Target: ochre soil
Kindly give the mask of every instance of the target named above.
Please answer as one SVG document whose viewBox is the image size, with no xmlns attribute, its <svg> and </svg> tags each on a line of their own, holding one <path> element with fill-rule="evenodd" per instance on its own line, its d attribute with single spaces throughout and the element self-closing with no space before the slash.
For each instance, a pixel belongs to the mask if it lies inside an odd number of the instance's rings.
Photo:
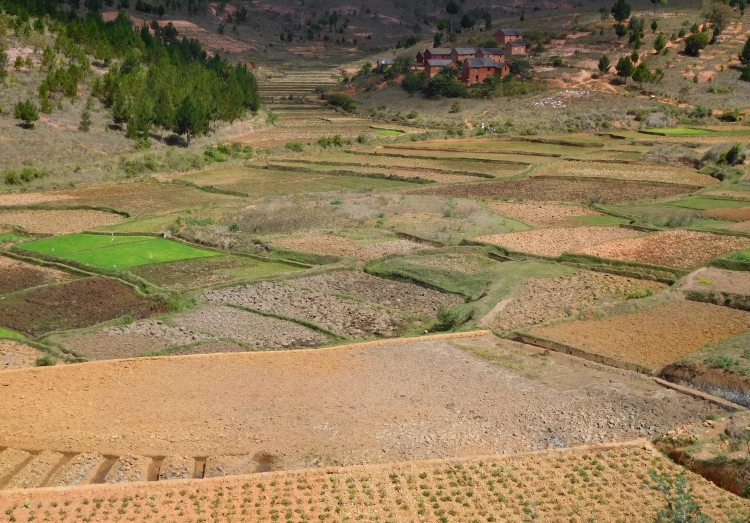
<svg viewBox="0 0 750 523">
<path fill-rule="evenodd" d="M 381 242 L 360 244 L 356 243 L 351 238 L 327 234 L 312 234 L 273 240 L 274 244 L 288 249 L 325 255 L 329 255 L 368 259 L 378 258 L 389 255 L 427 248 L 428 246 L 402 239 Z"/>
<path fill-rule="evenodd" d="M 523 451 L 654 436 L 681 424 L 701 420 L 716 408 L 711 404 L 664 388 L 636 374 L 485 335 L 473 338 L 378 342 L 350 347 L 296 351 L 254 352 L 104 361 L 0 373 L 0 446 L 63 452 L 98 452 L 105 455 L 188 456 L 198 457 L 219 454 L 271 455 L 277 468 L 357 464 Z"/>
<path fill-rule="evenodd" d="M 713 209 L 707 210 L 702 213 L 704 216 L 722 220 L 735 221 L 750 221 L 750 207 L 744 207 L 740 208 L 729 208 Z"/>
<path fill-rule="evenodd" d="M 707 343 L 712 343 L 750 329 L 750 313 L 716 305 L 689 301 L 677 301 L 640 311 L 599 320 L 577 320 L 552 326 L 533 329 L 532 334 L 551 339 L 624 361 L 638 363 L 654 369 L 658 369 L 688 354 L 701 349 Z"/>
<path fill-rule="evenodd" d="M 693 269 L 709 263 L 712 259 L 720 255 L 750 247 L 750 238 L 744 237 L 721 235 L 704 232 L 681 230 L 671 230 L 639 238 L 621 239 L 582 249 L 578 252 L 601 257 L 663 265 L 688 269 Z"/>
<path fill-rule="evenodd" d="M 680 282 L 679 287 L 683 290 L 692 290 L 704 292 L 714 292 L 735 294 L 742 295 L 750 295 L 750 274 L 743 271 L 733 271 L 709 267 L 703 267 L 691 273 L 683 278 Z"/>
<path fill-rule="evenodd" d="M 574 205 L 566 205 L 540 202 L 536 203 L 523 203 L 501 202 L 492 201 L 487 205 L 490 209 L 503 215 L 518 219 L 533 226 L 545 226 L 580 225 L 580 223 L 570 219 L 579 216 L 599 216 L 602 214 L 582 206 Z"/>
<path fill-rule="evenodd" d="M 0 294 L 5 294 L 20 291 L 31 287 L 75 279 L 75 277 L 67 273 L 60 271 L 34 265 L 13 259 L 0 256 L 0 273 L 2 276 L 0 279 Z"/>
<path fill-rule="evenodd" d="M 4 339 L 0 341 L 0 371 L 7 370 L 24 368 L 33 366 L 37 358 L 44 354 L 35 348 L 20 342 Z"/>
<path fill-rule="evenodd" d="M 51 331 L 85 327 L 128 314 L 135 318 L 139 318 L 164 312 L 163 307 L 143 298 L 137 297 L 129 287 L 108 278 L 97 277 L 41 287 L 9 296 L 0 301 L 0 316 L 4 327 L 35 337 Z"/>
<path fill-rule="evenodd" d="M 270 472 L 254 475 L 68 488 L 0 491 L 0 511 L 12 514 L 17 521 L 42 520 L 57 522 L 77 520 L 74 515 L 93 522 L 110 521 L 119 516 L 124 521 L 162 520 L 180 522 L 195 522 L 211 514 L 219 521 L 269 521 L 282 516 L 291 521 L 320 519 L 377 521 L 383 518 L 395 522 L 421 521 L 438 522 L 447 513 L 455 521 L 485 520 L 518 523 L 526 521 L 606 521 L 650 522 L 665 505 L 662 495 L 653 489 L 641 487 L 650 470 L 656 470 L 671 479 L 684 470 L 659 454 L 646 442 L 637 441 L 621 446 L 579 448 L 567 451 L 506 456 L 488 456 L 459 460 L 438 460 L 286 472 Z M 687 485 L 705 513 L 718 523 L 743 520 L 750 508 L 750 502 L 720 489 L 697 475 L 687 472 Z"/>
<path fill-rule="evenodd" d="M 72 233 L 107 225 L 113 225 L 119 223 L 125 218 L 121 215 L 108 212 L 92 210 L 0 210 L 0 223 L 6 223 L 20 226 L 30 231 L 51 234 L 63 234 Z"/>
</svg>

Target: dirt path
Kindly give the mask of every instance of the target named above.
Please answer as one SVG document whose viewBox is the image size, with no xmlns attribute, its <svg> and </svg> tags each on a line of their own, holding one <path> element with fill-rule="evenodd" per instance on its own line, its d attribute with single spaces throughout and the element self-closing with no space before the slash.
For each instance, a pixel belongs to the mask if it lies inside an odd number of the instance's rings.
<svg viewBox="0 0 750 523">
<path fill-rule="evenodd" d="M 467 117 L 464 120 L 464 122 L 467 126 L 469 130 L 473 130 L 474 129 L 474 125 L 469 121 L 473 118 L 477 118 L 483 116 L 489 112 L 489 109 L 488 109 L 476 115 Z"/>
</svg>

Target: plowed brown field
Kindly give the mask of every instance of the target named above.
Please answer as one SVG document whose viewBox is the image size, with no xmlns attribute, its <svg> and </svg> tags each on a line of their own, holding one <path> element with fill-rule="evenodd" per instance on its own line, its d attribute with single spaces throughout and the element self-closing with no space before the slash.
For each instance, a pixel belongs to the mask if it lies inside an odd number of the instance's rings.
<svg viewBox="0 0 750 523">
<path fill-rule="evenodd" d="M 688 301 L 678 301 L 628 314 L 614 316 L 600 320 L 581 320 L 533 329 L 532 334 L 562 342 L 623 361 L 638 363 L 654 369 L 658 369 L 688 354 L 701 349 L 707 343 L 713 343 L 750 329 L 750 313 L 711 304 Z"/>
</svg>

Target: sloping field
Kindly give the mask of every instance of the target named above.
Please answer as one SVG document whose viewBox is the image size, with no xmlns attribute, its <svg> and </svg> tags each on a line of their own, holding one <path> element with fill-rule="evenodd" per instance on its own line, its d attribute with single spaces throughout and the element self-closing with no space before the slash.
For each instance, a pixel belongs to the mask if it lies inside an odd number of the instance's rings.
<svg viewBox="0 0 750 523">
<path fill-rule="evenodd" d="M 18 521 L 25 521 L 34 515 L 43 515 L 51 522 L 70 521 L 68 514 L 86 514 L 88 521 L 107 521 L 114 512 L 128 520 L 150 516 L 169 516 L 168 521 L 186 522 L 200 520 L 210 510 L 216 519 L 234 520 L 238 515 L 246 514 L 256 521 L 277 520 L 283 516 L 288 521 L 305 521 L 313 519 L 380 521 L 384 516 L 389 521 L 506 521 L 516 523 L 527 521 L 609 521 L 650 522 L 667 503 L 661 494 L 643 482 L 653 470 L 667 481 L 674 481 L 684 470 L 662 457 L 645 441 L 636 441 L 621 445 L 580 448 L 557 452 L 447 460 L 439 460 L 289 472 L 271 472 L 258 475 L 164 483 L 111 485 L 58 490 L 3 491 L 0 495 L 0 510 L 9 511 Z M 740 520 L 750 509 L 748 501 L 723 491 L 697 475 L 687 473 L 687 486 L 706 514 L 718 523 Z"/>
<path fill-rule="evenodd" d="M 453 172 L 468 172 L 481 173 L 498 177 L 507 177 L 522 171 L 527 168 L 530 162 L 513 164 L 498 162 L 474 162 L 468 163 L 460 159 L 446 159 L 436 158 L 428 160 L 417 158 L 411 158 L 385 154 L 380 150 L 376 150 L 374 154 L 366 154 L 360 151 L 353 150 L 348 153 L 326 153 L 319 156 L 311 156 L 316 161 L 335 161 L 360 162 L 364 164 L 391 167 L 416 168 L 423 167 L 442 169 Z"/>
<path fill-rule="evenodd" d="M 531 225 L 539 226 L 581 225 L 570 218 L 582 216 L 602 216 L 602 214 L 582 206 L 544 203 L 517 203 L 493 201 L 488 203 L 488 207 L 492 210 L 501 214 L 518 219 Z"/>
<path fill-rule="evenodd" d="M 33 347 L 17 341 L 2 339 L 0 342 L 0 371 L 24 368 L 33 366 L 37 358 L 44 354 Z"/>
<path fill-rule="evenodd" d="M 402 149 L 411 150 L 462 151 L 473 152 L 477 151 L 488 152 L 519 152 L 532 154 L 549 155 L 572 156 L 590 152 L 591 148 L 553 144 L 539 143 L 522 140 L 492 139 L 462 139 L 460 140 L 448 140 L 426 141 L 410 144 L 384 146 L 384 149 L 398 150 Z"/>
<path fill-rule="evenodd" d="M 81 379 L 81 366 L 73 365 L 12 371 L 0 374 L 0 404 L 7 415 L 0 417 L 0 446 L 75 452 L 98 452 L 104 455 L 201 456 L 216 454 L 266 455 L 278 469 L 515 452 L 652 436 L 681 424 L 702 420 L 716 407 L 662 387 L 633 373 L 615 372 L 556 352 L 541 356 L 541 350 L 486 335 L 472 338 L 397 340 L 337 348 L 296 351 L 254 352 L 94 362 L 85 364 L 86 379 Z"/>
<path fill-rule="evenodd" d="M 703 212 L 703 216 L 714 218 L 721 220 L 736 221 L 741 221 L 743 222 L 750 221 L 750 207 L 743 207 L 731 209 L 728 208 L 712 209 Z"/>
<path fill-rule="evenodd" d="M 334 192 L 365 191 L 414 187 L 414 184 L 401 181 L 353 176 L 341 176 L 321 173 L 288 171 L 231 166 L 218 169 L 185 175 L 180 178 L 202 186 L 211 186 L 255 196 L 292 194 L 322 192 Z"/>
<path fill-rule="evenodd" d="M 590 202 L 617 203 L 664 198 L 668 196 L 696 192 L 696 186 L 637 181 L 588 179 L 584 178 L 572 179 L 554 177 L 534 177 L 516 181 L 475 183 L 450 186 L 424 188 L 412 193 L 440 196 L 478 198 L 486 199 L 497 198 L 518 199 L 543 202 Z"/>
<path fill-rule="evenodd" d="M 745 237 L 721 235 L 703 232 L 680 230 L 662 232 L 637 238 L 629 238 L 616 240 L 585 248 L 581 248 L 579 252 L 602 257 L 664 265 L 688 269 L 693 269 L 708 263 L 717 256 L 750 247 L 750 238 Z"/>
<path fill-rule="evenodd" d="M 0 223 L 16 225 L 33 232 L 52 234 L 65 234 L 107 225 L 114 225 L 125 219 L 121 215 L 108 212 L 91 210 L 0 210 Z"/>
<path fill-rule="evenodd" d="M 583 226 L 541 229 L 511 233 L 478 237 L 474 240 L 506 247 L 512 250 L 547 256 L 558 256 L 566 252 L 583 248 L 620 238 L 629 238 L 641 235 L 642 232 L 622 227 L 587 227 Z"/>
<path fill-rule="evenodd" d="M 127 314 L 137 318 L 164 311 L 156 303 L 135 296 L 130 288 L 113 280 L 105 278 L 91 278 L 37 288 L 11 295 L 0 301 L 0 316 L 3 326 L 27 335 L 35 336 L 55 330 L 86 327 Z"/>
<path fill-rule="evenodd" d="M 391 254 L 400 253 L 429 248 L 429 246 L 402 239 L 370 243 L 372 242 L 361 243 L 347 237 L 329 234 L 306 234 L 304 235 L 276 239 L 272 240 L 273 244 L 289 249 L 305 252 L 310 252 L 323 255 L 331 255 L 365 259 L 379 258 Z"/>
<path fill-rule="evenodd" d="M 707 343 L 712 343 L 750 329 L 750 313 L 711 304 L 688 301 L 678 301 L 628 314 L 619 315 L 599 320 L 578 320 L 553 326 L 532 329 L 532 334 L 562 342 L 623 361 L 638 363 L 654 369 L 658 369 L 688 354 L 699 350 Z"/>
<path fill-rule="evenodd" d="M 2 276 L 0 279 L 0 294 L 12 293 L 32 287 L 65 281 L 73 280 L 76 277 L 62 271 L 34 265 L 24 262 L 2 256 L 0 256 L 0 273 Z"/>
<path fill-rule="evenodd" d="M 543 165 L 534 172 L 533 176 L 595 177 L 628 180 L 636 180 L 693 185 L 700 187 L 704 187 L 718 183 L 716 179 L 708 175 L 699 173 L 695 170 L 681 165 L 670 166 L 650 164 L 621 164 L 590 162 L 580 162 L 572 160 L 562 160 Z"/>
</svg>

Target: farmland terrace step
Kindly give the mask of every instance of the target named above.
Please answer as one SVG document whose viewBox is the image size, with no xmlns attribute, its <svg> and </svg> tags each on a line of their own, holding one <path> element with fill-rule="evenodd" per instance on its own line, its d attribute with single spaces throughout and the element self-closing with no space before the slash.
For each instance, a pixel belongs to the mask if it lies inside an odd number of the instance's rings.
<svg viewBox="0 0 750 523">
<path fill-rule="evenodd" d="M 177 456 L 150 456 L 131 454 L 120 456 L 102 455 L 98 453 L 75 453 L 46 450 L 40 452 L 0 447 L 0 489 L 23 489 L 45 487 L 64 487 L 105 483 L 109 484 L 180 479 L 198 479 L 268 471 L 271 463 L 266 456 L 249 455 L 214 455 L 203 457 Z"/>
</svg>

